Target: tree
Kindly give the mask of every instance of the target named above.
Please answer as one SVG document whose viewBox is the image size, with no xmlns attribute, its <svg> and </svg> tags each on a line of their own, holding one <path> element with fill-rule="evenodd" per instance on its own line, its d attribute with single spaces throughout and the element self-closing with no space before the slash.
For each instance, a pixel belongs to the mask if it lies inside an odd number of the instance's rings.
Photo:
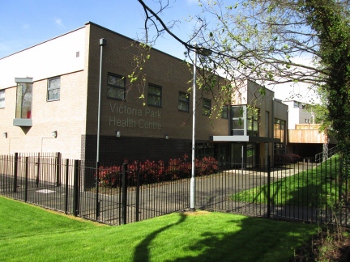
<svg viewBox="0 0 350 262">
<path fill-rule="evenodd" d="M 138 0 L 145 10 L 145 29 L 147 33 L 152 25 L 157 29 L 157 33 L 153 41 L 162 34 L 166 32 L 183 44 L 187 51 L 194 50 L 201 48 L 209 49 L 213 53 L 209 58 L 201 59 L 201 67 L 208 71 L 222 75 L 231 80 L 232 84 L 222 88 L 234 92 L 245 79 L 250 79 L 262 85 L 275 85 L 285 83 L 306 83 L 320 90 L 326 98 L 328 114 L 327 121 L 331 122 L 337 138 L 342 149 L 350 148 L 350 57 L 350 21 L 349 8 L 350 4 L 348 0 L 250 0 L 238 1 L 233 5 L 221 0 L 198 0 L 199 4 L 202 8 L 202 12 L 193 18 L 200 22 L 200 26 L 194 29 L 192 37 L 185 41 L 177 37 L 160 17 L 161 12 L 154 12 L 142 0 Z M 169 2 L 160 1 L 160 11 L 168 6 Z M 195 39 L 199 46 L 192 44 Z"/>
</svg>

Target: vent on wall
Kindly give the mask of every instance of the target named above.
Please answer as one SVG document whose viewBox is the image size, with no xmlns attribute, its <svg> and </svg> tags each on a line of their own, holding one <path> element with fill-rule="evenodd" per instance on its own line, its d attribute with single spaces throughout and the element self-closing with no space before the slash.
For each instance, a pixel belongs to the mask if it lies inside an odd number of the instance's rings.
<svg viewBox="0 0 350 262">
<path fill-rule="evenodd" d="M 77 59 L 80 55 L 80 52 L 78 50 L 76 53 L 76 57 Z"/>
</svg>

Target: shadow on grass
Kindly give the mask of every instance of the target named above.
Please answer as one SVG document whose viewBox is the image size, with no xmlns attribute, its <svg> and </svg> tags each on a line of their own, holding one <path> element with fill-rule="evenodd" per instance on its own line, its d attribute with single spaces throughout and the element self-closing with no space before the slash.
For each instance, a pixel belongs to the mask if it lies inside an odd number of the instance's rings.
<svg viewBox="0 0 350 262">
<path fill-rule="evenodd" d="M 229 216 L 226 222 L 220 222 L 219 228 L 214 225 L 202 225 L 201 229 L 196 229 L 204 232 L 197 237 L 189 236 L 193 241 L 188 245 L 186 240 L 183 246 L 179 247 L 179 253 L 181 257 L 167 258 L 169 259 L 164 261 L 191 261 L 195 262 L 202 261 L 288 261 L 293 257 L 294 249 L 308 238 L 312 229 L 309 225 L 300 224 L 296 227 L 294 223 L 238 216 L 232 219 Z M 147 236 L 136 248 L 134 258 L 134 262 L 144 262 L 151 261 L 150 252 L 151 241 L 157 238 L 159 234 L 173 227 L 172 230 L 179 230 L 179 234 L 183 234 L 183 229 L 181 225 L 186 219 L 186 215 L 182 214 L 178 222 L 161 228 Z M 190 219 L 196 219 L 194 216 Z"/>
<path fill-rule="evenodd" d="M 240 231 L 228 233 L 211 233 L 213 232 L 202 233 L 202 239 L 185 249 L 198 252 L 198 256 L 189 256 L 168 261 L 175 261 L 179 262 L 186 261 L 199 261 L 203 262 L 208 261 L 270 261 L 289 261 L 293 256 L 295 247 L 303 241 L 304 230 L 296 228 L 286 222 L 281 222 L 247 217 L 238 221 L 232 220 L 227 223 L 229 228 L 231 223 L 240 227 Z M 278 223 L 285 223 L 285 227 L 277 226 Z"/>
<path fill-rule="evenodd" d="M 146 262 L 150 260 L 150 251 L 149 246 L 152 240 L 154 239 L 161 233 L 172 227 L 173 227 L 182 223 L 186 220 L 186 215 L 182 214 L 184 213 L 178 213 L 180 214 L 180 218 L 178 222 L 168 225 L 157 230 L 152 233 L 145 238 L 135 249 L 135 251 L 134 262 Z"/>
</svg>

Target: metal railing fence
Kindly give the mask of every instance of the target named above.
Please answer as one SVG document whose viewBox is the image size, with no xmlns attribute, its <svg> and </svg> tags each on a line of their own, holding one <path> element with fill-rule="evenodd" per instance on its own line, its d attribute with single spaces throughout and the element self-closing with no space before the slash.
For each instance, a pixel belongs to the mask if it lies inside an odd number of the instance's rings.
<svg viewBox="0 0 350 262">
<path fill-rule="evenodd" d="M 61 154 L 57 153 L 48 155 L 36 154 L 16 154 L 9 156 L 0 156 L 0 194 L 9 197 L 51 209 L 112 225 L 117 225 L 139 221 L 174 212 L 189 209 L 191 162 L 171 161 L 167 163 L 150 161 L 103 165 L 85 161 L 61 159 Z M 349 225 L 349 165 L 338 157 L 333 157 L 322 163 L 286 163 L 272 167 L 269 159 L 256 162 L 268 164 L 244 164 L 252 168 L 244 169 L 239 165 L 228 163 L 219 165 L 210 159 L 196 164 L 196 208 L 213 211 L 227 212 L 259 217 L 276 218 L 322 223 L 337 222 L 345 225 Z M 236 163 L 242 163 L 239 159 Z"/>
</svg>

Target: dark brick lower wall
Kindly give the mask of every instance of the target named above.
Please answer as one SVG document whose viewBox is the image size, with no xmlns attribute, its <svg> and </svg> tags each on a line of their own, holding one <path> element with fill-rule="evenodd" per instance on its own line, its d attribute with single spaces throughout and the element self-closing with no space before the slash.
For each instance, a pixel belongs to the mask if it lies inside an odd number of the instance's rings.
<svg viewBox="0 0 350 262">
<path fill-rule="evenodd" d="M 125 159 L 131 160 L 138 160 L 142 161 L 147 160 L 167 160 L 171 158 L 177 158 L 181 157 L 185 154 L 191 155 L 191 140 L 185 140 L 153 138 L 133 137 L 122 137 L 118 138 L 114 137 L 100 136 L 100 162 L 119 162 Z M 86 136 L 82 136 L 82 159 L 96 161 L 96 136 L 88 135 Z"/>
</svg>

